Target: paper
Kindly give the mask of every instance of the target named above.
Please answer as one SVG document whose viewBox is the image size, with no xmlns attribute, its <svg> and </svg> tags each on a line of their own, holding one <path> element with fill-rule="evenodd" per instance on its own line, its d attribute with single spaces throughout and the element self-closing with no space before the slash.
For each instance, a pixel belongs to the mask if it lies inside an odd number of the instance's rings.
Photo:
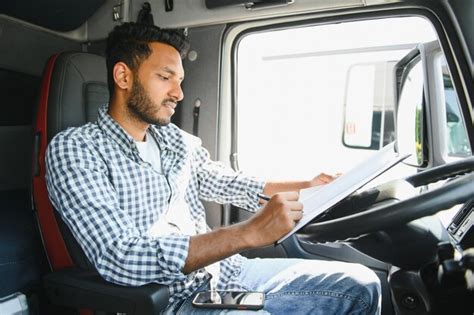
<svg viewBox="0 0 474 315">
<path fill-rule="evenodd" d="M 293 230 L 277 241 L 277 245 L 300 229 L 316 217 L 376 177 L 395 165 L 409 156 L 409 154 L 400 156 L 394 150 L 395 143 L 392 142 L 366 160 L 356 166 L 348 172 L 338 177 L 331 183 L 324 185 L 301 190 L 299 201 L 303 203 L 303 209 L 304 213 L 303 217 L 296 225 Z"/>
</svg>

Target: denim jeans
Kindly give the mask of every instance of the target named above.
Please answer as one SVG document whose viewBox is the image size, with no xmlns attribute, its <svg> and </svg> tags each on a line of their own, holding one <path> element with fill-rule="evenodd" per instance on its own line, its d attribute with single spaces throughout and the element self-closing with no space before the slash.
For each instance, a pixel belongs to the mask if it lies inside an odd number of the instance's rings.
<svg viewBox="0 0 474 315">
<path fill-rule="evenodd" d="M 373 271 L 359 264 L 298 259 L 257 259 L 248 259 L 244 265 L 239 279 L 248 291 L 259 291 L 265 293 L 264 309 L 256 311 L 199 309 L 192 306 L 194 295 L 185 301 L 167 310 L 166 314 L 247 314 L 336 314 L 380 314 L 381 304 L 381 292 L 379 280 Z"/>
</svg>

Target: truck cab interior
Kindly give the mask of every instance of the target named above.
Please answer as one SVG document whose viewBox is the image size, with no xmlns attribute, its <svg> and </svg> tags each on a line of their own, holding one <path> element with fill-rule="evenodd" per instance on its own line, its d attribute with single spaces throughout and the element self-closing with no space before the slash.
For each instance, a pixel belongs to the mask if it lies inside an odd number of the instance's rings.
<svg viewBox="0 0 474 315">
<path fill-rule="evenodd" d="M 185 97 L 178 106 L 172 121 L 184 130 L 201 138 L 212 158 L 244 172 L 271 179 L 311 178 L 320 172 L 347 173 L 371 157 L 377 151 L 394 142 L 397 153 L 409 157 L 363 185 L 347 197 L 332 206 L 280 244 L 243 252 L 246 257 L 289 257 L 362 263 L 377 273 L 382 285 L 382 314 L 473 314 L 474 310 L 474 156 L 474 2 L 467 0 L 158 0 L 141 1 L 133 0 L 21 0 L 1 2 L 0 12 L 0 196 L 0 314 L 159 314 L 167 306 L 169 295 L 166 285 L 152 284 L 139 287 L 124 287 L 108 283 L 100 277 L 49 202 L 45 181 L 45 151 L 48 143 L 57 132 L 97 119 L 97 108 L 108 101 L 104 51 L 106 37 L 115 25 L 131 21 L 151 22 L 162 28 L 179 28 L 189 39 L 191 47 L 183 62 L 186 78 L 182 84 Z M 210 228 L 225 226 L 248 219 L 251 214 L 235 206 L 204 202 Z"/>
</svg>

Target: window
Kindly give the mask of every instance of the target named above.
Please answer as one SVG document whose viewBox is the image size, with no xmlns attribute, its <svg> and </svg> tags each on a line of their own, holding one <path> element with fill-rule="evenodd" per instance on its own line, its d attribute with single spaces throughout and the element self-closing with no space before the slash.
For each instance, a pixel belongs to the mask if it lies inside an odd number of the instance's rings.
<svg viewBox="0 0 474 315">
<path fill-rule="evenodd" d="M 239 169 L 267 178 L 304 178 L 322 171 L 329 172 L 345 172 L 357 163 L 367 158 L 373 151 L 367 149 L 378 149 L 382 146 L 369 137 L 375 126 L 364 126 L 365 120 L 369 125 L 377 122 L 380 129 L 393 123 L 393 115 L 365 116 L 344 126 L 344 109 L 348 105 L 355 114 L 362 107 L 393 108 L 394 91 L 393 66 L 418 44 L 436 40 L 436 35 L 429 21 L 418 17 L 399 17 L 324 25 L 300 26 L 266 30 L 247 34 L 242 37 L 236 49 L 236 78 L 235 87 L 236 95 L 235 114 L 237 118 L 236 133 Z M 344 129 L 363 130 L 360 139 L 344 135 Z M 381 138 L 384 145 L 393 139 L 393 134 L 388 133 Z M 351 146 L 361 139 L 363 144 Z M 388 70 L 377 72 L 377 67 Z"/>
</svg>

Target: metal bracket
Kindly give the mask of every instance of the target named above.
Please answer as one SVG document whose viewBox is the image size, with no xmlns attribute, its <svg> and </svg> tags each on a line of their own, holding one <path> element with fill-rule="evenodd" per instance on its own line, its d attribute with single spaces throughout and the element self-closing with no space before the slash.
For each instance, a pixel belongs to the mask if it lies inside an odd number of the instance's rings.
<svg viewBox="0 0 474 315">
<path fill-rule="evenodd" d="M 123 21 L 123 2 L 124 1 L 120 0 L 118 4 L 114 6 L 113 7 L 113 21 Z"/>
<path fill-rule="evenodd" d="M 286 6 L 294 3 L 294 0 L 267 0 L 269 1 L 256 2 L 258 1 L 253 2 L 251 1 L 244 3 L 244 7 L 248 10 L 256 10 L 270 8 L 278 7 L 282 6 Z"/>
<path fill-rule="evenodd" d="M 168 12 L 173 11 L 174 7 L 174 1 L 172 0 L 164 0 L 165 4 L 165 11 Z"/>
<path fill-rule="evenodd" d="M 239 170 L 238 159 L 238 153 L 234 152 L 235 153 L 231 153 L 230 158 L 230 162 L 232 169 L 237 170 Z"/>
</svg>

